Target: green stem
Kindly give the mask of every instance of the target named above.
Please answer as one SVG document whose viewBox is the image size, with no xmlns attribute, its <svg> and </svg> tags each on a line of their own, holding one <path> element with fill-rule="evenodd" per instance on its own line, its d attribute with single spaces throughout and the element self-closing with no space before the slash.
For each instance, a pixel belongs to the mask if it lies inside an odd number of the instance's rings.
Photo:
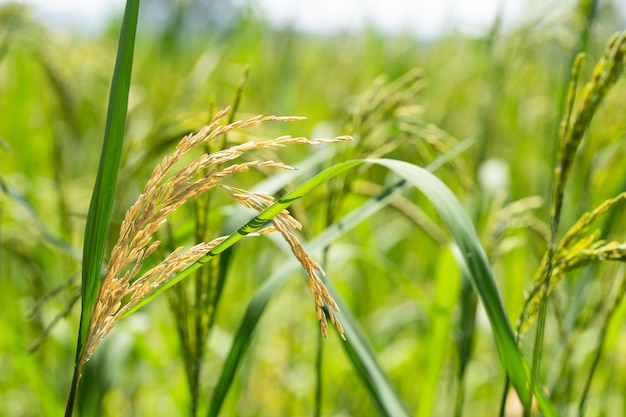
<svg viewBox="0 0 626 417">
<path fill-rule="evenodd" d="M 557 156 L 557 164 L 553 181 L 550 212 L 550 238 L 542 289 L 543 296 L 541 300 L 538 318 L 538 326 L 533 351 L 532 374 L 530 391 L 534 392 L 535 385 L 539 378 L 545 329 L 545 323 L 547 315 L 547 298 L 553 271 L 553 263 L 556 252 L 556 243 L 562 208 L 564 188 L 567 181 L 569 171 L 566 166 L 572 162 L 568 159 L 574 155 L 561 155 L 561 150 L 565 145 L 566 136 L 563 130 L 563 134 L 559 139 L 559 150 Z M 587 47 L 591 22 L 594 16 L 597 5 L 595 0 L 581 0 L 579 4 L 579 15 L 584 16 L 585 20 L 581 33 L 579 46 L 583 51 Z M 570 84 L 575 83 L 578 76 L 576 68 L 580 65 L 577 61 L 579 56 L 577 52 L 573 61 L 573 71 Z M 524 405 L 524 415 L 531 415 L 532 397 Z M 567 103 L 565 123 L 569 122 L 572 101 Z M 570 100 L 575 99 L 572 94 Z"/>
<path fill-rule="evenodd" d="M 324 340 L 320 332 L 316 332 L 318 333 L 318 342 L 316 354 L 315 371 L 316 375 L 315 396 L 314 410 L 313 417 L 321 417 L 322 413 L 323 385 L 323 352 Z"/>
<path fill-rule="evenodd" d="M 75 366 L 67 404 L 66 403 L 65 417 L 71 417 L 73 413 L 74 406 L 76 399 L 78 389 L 78 385 L 80 378 L 80 364 L 78 361 Z"/>
<path fill-rule="evenodd" d="M 507 376 L 505 380 L 504 388 L 502 394 L 499 411 L 499 417 L 505 417 L 505 416 L 507 397 L 510 387 L 511 383 L 509 378 L 507 374 Z"/>
</svg>

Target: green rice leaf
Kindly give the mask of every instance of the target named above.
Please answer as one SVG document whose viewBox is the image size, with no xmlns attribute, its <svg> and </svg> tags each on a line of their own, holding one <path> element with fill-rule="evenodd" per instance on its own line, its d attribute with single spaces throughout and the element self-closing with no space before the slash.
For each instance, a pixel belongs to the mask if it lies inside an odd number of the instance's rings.
<svg viewBox="0 0 626 417">
<path fill-rule="evenodd" d="M 408 162 L 382 159 L 375 159 L 366 161 L 387 167 L 416 187 L 429 199 L 448 228 L 455 242 L 460 250 L 464 261 L 470 273 L 470 279 L 473 287 L 482 303 L 491 325 L 495 340 L 500 356 L 501 362 L 524 404 L 531 398 L 530 385 L 530 370 L 519 349 L 516 344 L 512 328 L 505 311 L 495 281 L 494 276 L 471 221 L 454 195 L 443 182 L 429 172 Z M 540 388 L 541 384 L 534 384 L 534 392 L 541 410 L 545 416 L 556 416 L 557 412 Z"/>
<path fill-rule="evenodd" d="M 100 278 L 114 197 L 120 163 L 126 121 L 127 109 L 138 15 L 139 0 L 128 0 L 124 16 L 111 88 L 103 145 L 95 184 L 88 212 L 83 253 L 82 288 L 82 309 L 79 340 L 80 345 L 85 341 L 91 312 L 94 306 L 100 283 Z"/>
<path fill-rule="evenodd" d="M 441 373 L 447 352 L 450 350 L 449 342 L 451 339 L 450 335 L 452 328 L 452 316 L 454 308 L 459 300 L 460 288 L 462 282 L 460 272 L 451 249 L 449 248 L 440 252 L 435 273 L 435 286 L 434 299 L 431 309 L 429 330 L 426 338 L 428 346 L 427 362 L 426 366 L 425 379 L 421 381 L 420 396 L 416 417 L 427 417 L 432 415 L 438 387 L 441 380 Z"/>
<path fill-rule="evenodd" d="M 513 331 L 503 306 L 493 274 L 472 223 L 453 193 L 436 177 L 426 170 L 407 162 L 384 159 L 369 159 L 360 162 L 377 164 L 388 168 L 424 193 L 435 207 L 459 248 L 470 275 L 472 286 L 482 302 L 492 327 L 497 348 L 500 354 L 501 362 L 523 402 L 527 401 L 531 398 L 530 385 L 530 370 L 516 344 Z M 557 412 L 540 388 L 541 384 L 536 384 L 534 394 L 537 398 L 541 410 L 545 416 L 556 416 Z M 282 210 L 298 198 L 299 190 L 308 188 L 303 186 L 290 193 L 265 212 L 278 205 L 284 204 L 280 209 Z M 336 175 L 344 169 L 353 168 L 353 161 L 338 165 L 320 174 L 324 182 L 327 178 L 325 174 Z M 257 217 L 263 220 L 263 213 Z"/>
<path fill-rule="evenodd" d="M 367 160 L 353 160 L 338 164 L 324 171 L 287 194 L 232 234 L 197 262 L 163 285 L 137 305 L 133 311 L 150 301 L 161 292 L 178 282 L 211 258 L 229 248 L 248 234 L 260 229 L 276 215 L 307 194 L 313 189 L 345 171 L 365 163 L 381 165 L 388 168 L 425 194 L 437 210 L 459 248 L 463 259 L 470 273 L 470 277 L 473 288 L 481 300 L 491 324 L 495 340 L 503 366 L 523 402 L 530 400 L 531 394 L 529 389 L 530 373 L 528 366 L 517 346 L 510 323 L 503 306 L 492 272 L 471 221 L 454 195 L 443 182 L 425 169 L 403 161 L 384 159 L 369 159 Z M 535 384 L 535 393 L 540 407 L 545 416 L 556 416 L 556 411 L 540 389 L 540 384 Z"/>
<path fill-rule="evenodd" d="M 210 408 L 207 415 L 211 417 L 218 416 L 239 366 L 249 346 L 255 330 L 271 297 L 281 288 L 289 277 L 301 268 L 300 264 L 294 259 L 290 259 L 280 267 L 264 282 L 248 305 L 241 323 L 237 331 L 227 358 L 222 368 L 219 380 L 213 392 Z M 386 206 L 392 199 L 408 189 L 405 181 L 400 181 L 387 188 L 377 197 L 369 200 L 346 216 L 340 221 L 329 227 L 305 247 L 312 255 L 319 254 L 326 247 L 330 245 L 345 233 Z M 345 316 L 346 308 L 342 306 L 342 323 L 346 332 L 347 339 L 346 343 L 352 354 L 350 358 L 368 364 L 359 368 L 366 379 L 388 384 L 388 387 L 378 387 L 372 394 L 373 400 L 380 408 L 381 404 L 390 410 L 402 410 L 401 401 L 383 376 L 367 376 L 368 373 L 380 373 L 380 368 L 376 363 L 375 357 L 370 354 L 371 349 L 361 346 L 355 339 L 361 335 L 356 333 L 354 329 L 358 329 L 358 324 L 352 316 Z M 329 290 L 337 302 L 340 302 L 335 291 L 329 286 Z M 377 399 L 378 392 L 385 393 L 384 399 Z M 404 412 L 396 415 L 401 416 L 408 415 Z M 360 354 L 367 356 L 359 359 Z"/>
<path fill-rule="evenodd" d="M 341 321 L 345 332 L 346 340 L 343 345 L 346 353 L 353 365 L 355 372 L 369 391 L 370 396 L 378 411 L 379 415 L 387 417 L 401 417 L 409 415 L 404 407 L 403 403 L 378 363 L 375 353 L 369 344 L 367 338 L 358 321 L 351 313 L 349 309 L 331 282 L 327 282 L 328 289 L 341 310 Z"/>
<path fill-rule="evenodd" d="M 355 370 L 367 388 L 380 414 L 388 416 L 407 416 L 402 401 L 383 373 L 357 321 L 351 314 L 336 290 L 328 283 L 329 291 L 342 310 L 341 318 L 347 338 L 344 347 L 349 358 L 353 363 Z M 257 325 L 272 295 L 278 291 L 293 272 L 301 267 L 295 260 L 289 260 L 278 269 L 263 284 L 249 303 L 241 323 L 234 338 L 232 347 L 224 364 L 217 384 L 213 392 L 208 416 L 218 416 L 239 366 L 250 344 Z M 391 202 L 394 198 L 410 188 L 406 180 L 401 180 L 385 189 L 379 196 L 370 199 L 338 222 L 329 227 L 307 245 L 307 250 L 314 255 L 319 255 L 324 249 L 364 220 L 371 217 Z M 451 159 L 470 147 L 476 140 L 472 137 L 462 142 L 450 151 L 440 156 L 429 165 L 427 169 L 435 170 Z"/>
<path fill-rule="evenodd" d="M 97 175 L 88 212 L 83 251 L 81 299 L 81 310 L 76 355 L 76 364 L 66 409 L 66 417 L 72 415 L 75 398 L 81 373 L 80 359 L 88 332 L 91 313 L 94 307 L 101 280 L 101 272 L 109 228 L 112 208 L 120 163 L 126 121 L 127 109 L 138 15 L 139 0 L 128 0 L 126 4 L 110 94 L 104 138 Z"/>
</svg>

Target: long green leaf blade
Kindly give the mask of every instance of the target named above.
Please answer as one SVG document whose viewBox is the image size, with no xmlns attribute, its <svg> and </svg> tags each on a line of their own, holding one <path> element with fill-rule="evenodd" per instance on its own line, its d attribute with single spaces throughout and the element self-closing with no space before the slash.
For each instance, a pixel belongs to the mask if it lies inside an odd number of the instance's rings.
<svg viewBox="0 0 626 417">
<path fill-rule="evenodd" d="M 530 375 L 528 366 L 517 346 L 511 326 L 501 301 L 494 277 L 471 221 L 454 195 L 443 182 L 425 169 L 403 161 L 383 159 L 369 159 L 348 161 L 334 166 L 324 171 L 286 195 L 239 229 L 197 262 L 175 277 L 137 305 L 131 312 L 144 305 L 161 292 L 170 287 L 206 262 L 212 257 L 227 249 L 247 235 L 259 229 L 276 215 L 313 189 L 333 177 L 356 166 L 366 163 L 376 164 L 386 167 L 417 188 L 428 197 L 447 226 L 455 242 L 459 247 L 470 274 L 471 281 L 475 291 L 481 300 L 491 324 L 502 364 L 523 402 L 531 398 L 529 389 Z M 556 416 L 557 412 L 537 384 L 533 390 L 540 407 L 545 416 Z"/>
<path fill-rule="evenodd" d="M 241 323 L 234 338 L 233 345 L 224 364 L 217 384 L 213 392 L 210 408 L 207 416 L 212 417 L 218 416 L 239 366 L 246 352 L 258 323 L 272 295 L 279 290 L 293 272 L 301 268 L 300 264 L 291 258 L 280 267 L 264 282 L 248 305 Z M 396 196 L 408 188 L 405 181 L 400 181 L 386 189 L 380 196 L 371 199 L 346 216 L 339 222 L 333 224 L 307 245 L 307 250 L 314 254 L 318 254 L 326 247 L 334 242 L 339 237 L 384 207 Z M 390 410 L 402 410 L 401 401 L 397 395 L 392 396 L 389 392 L 394 392 L 391 387 L 381 388 L 376 391 L 387 393 L 384 401 L 374 398 L 375 402 L 384 404 L 389 403 L 386 407 Z M 358 323 L 350 325 L 355 319 L 351 316 L 341 318 L 351 345 L 356 334 L 351 331 L 358 327 Z M 355 357 L 366 352 L 367 348 L 358 348 L 352 348 L 356 353 Z M 377 360 L 373 357 L 360 359 L 370 364 Z M 329 288 L 333 297 L 337 295 L 333 290 Z M 380 377 L 371 379 L 381 381 Z"/>
<path fill-rule="evenodd" d="M 338 164 L 324 171 L 286 195 L 239 229 L 197 262 L 175 277 L 137 305 L 131 312 L 144 305 L 161 292 L 172 286 L 214 256 L 229 248 L 248 234 L 258 230 L 279 213 L 319 185 L 347 170 L 365 163 L 377 164 L 388 168 L 418 189 L 428 197 L 449 229 L 454 240 L 460 249 L 464 260 L 469 271 L 472 284 L 483 304 L 493 330 L 495 340 L 503 366 L 523 401 L 530 399 L 531 395 L 529 388 L 530 375 L 528 367 L 516 344 L 511 326 L 501 301 L 494 277 L 471 221 L 454 195 L 439 179 L 423 168 L 401 161 L 382 159 L 369 159 L 367 160 L 353 160 Z M 547 417 L 557 415 L 556 410 L 536 385 L 534 391 L 541 409 Z"/>
<path fill-rule="evenodd" d="M 232 347 L 224 364 L 217 384 L 214 390 L 208 416 L 218 416 L 239 366 L 249 346 L 255 329 L 272 295 L 278 291 L 290 274 L 301 267 L 294 259 L 284 264 L 266 280 L 250 302 L 235 336 Z M 344 347 L 357 372 L 367 387 L 374 402 L 382 415 L 399 416 L 407 415 L 401 400 L 382 372 L 355 318 L 351 315 L 347 315 L 348 310 L 342 303 L 342 322 L 348 338 Z M 370 199 L 338 222 L 332 225 L 307 245 L 307 250 L 315 255 L 320 253 L 330 244 L 384 207 L 397 196 L 409 188 L 406 180 L 401 180 L 385 189 L 379 196 Z M 474 138 L 468 138 L 453 149 L 432 162 L 426 169 L 435 170 L 448 161 L 467 149 L 475 142 Z M 337 302 L 344 303 L 331 285 L 329 290 Z"/>
<path fill-rule="evenodd" d="M 126 119 L 139 7 L 139 0 L 128 0 L 126 4 L 110 94 L 104 138 L 97 175 L 87 217 L 83 250 L 81 298 L 81 315 L 79 327 L 74 371 L 65 413 L 66 417 L 72 416 L 81 372 L 81 357 L 88 332 L 91 315 L 100 285 L 100 275 L 108 233 L 121 156 Z"/>
<path fill-rule="evenodd" d="M 103 261 L 121 156 L 126 121 L 128 101 L 139 6 L 139 0 L 127 0 L 110 94 L 103 146 L 100 159 L 98 171 L 87 218 L 83 254 L 82 285 L 82 310 L 80 326 L 80 344 L 84 343 L 91 313 L 93 308 L 99 287 L 101 270 Z"/>
<path fill-rule="evenodd" d="M 454 195 L 443 182 L 426 170 L 407 162 L 383 159 L 369 159 L 368 162 L 387 167 L 419 189 L 431 202 L 446 225 L 459 248 L 470 274 L 472 285 L 482 302 L 490 322 L 502 364 L 516 389 L 523 403 L 531 398 L 530 385 L 530 371 L 515 341 L 513 331 L 505 311 L 496 285 L 494 276 L 471 221 Z M 534 394 L 537 398 L 540 408 L 545 416 L 556 416 L 557 412 L 537 384 L 534 390 Z"/>
</svg>

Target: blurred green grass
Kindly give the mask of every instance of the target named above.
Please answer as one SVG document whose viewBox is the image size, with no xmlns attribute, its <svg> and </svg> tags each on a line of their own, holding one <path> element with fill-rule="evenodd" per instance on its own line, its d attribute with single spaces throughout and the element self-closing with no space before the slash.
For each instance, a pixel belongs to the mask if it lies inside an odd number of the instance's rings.
<svg viewBox="0 0 626 417">
<path fill-rule="evenodd" d="M 289 131 L 308 136 L 343 134 L 351 111 L 380 74 L 392 81 L 416 67 L 422 69 L 427 85 L 413 101 L 422 108 L 421 121 L 435 124 L 458 139 L 477 134 L 479 143 L 463 155 L 468 179 L 479 186 L 469 191 L 450 169 L 438 173 L 466 206 L 482 236 L 488 235 L 489 196 L 474 174 L 485 160 L 497 158 L 509 169 L 508 202 L 533 195 L 548 196 L 565 87 L 578 36 L 574 15 L 540 17 L 513 31 L 473 39 L 453 32 L 425 44 L 405 35 L 384 36 L 372 30 L 354 35 L 313 36 L 271 27 L 254 17 L 242 14 L 230 28 L 205 29 L 201 36 L 186 37 L 183 25 L 139 32 L 131 90 L 126 140 L 113 216 L 118 222 L 139 193 L 153 166 L 183 135 L 204 125 L 213 111 L 230 103 L 245 67 L 250 67 L 237 118 L 259 113 L 308 116 Z M 82 247 L 82 233 L 99 154 L 119 24 L 94 38 L 52 31 L 20 12 L 9 27 L 13 6 L 3 6 L 1 37 L 13 31 L 0 65 L 0 136 L 9 149 L 0 149 L 0 176 L 3 187 L 11 187 L 33 207 L 35 215 L 6 192 L 1 196 L 0 311 L 0 400 L 8 416 L 59 415 L 69 390 L 79 312 L 77 305 L 59 321 L 34 354 L 26 351 L 56 316 L 63 313 L 77 290 L 79 262 L 44 237 L 41 227 L 75 248 Z M 330 252 L 325 269 L 366 332 L 384 369 L 409 410 L 416 410 L 430 358 L 428 339 L 441 246 L 400 211 L 388 208 L 338 241 Z M 85 401 L 93 401 L 94 415 L 186 415 L 190 405 L 174 322 L 163 298 L 119 324 L 90 363 L 93 378 L 84 380 Z M 300 280 L 295 276 L 271 303 L 223 409 L 223 415 L 310 415 L 314 407 L 314 363 L 318 329 Z M 564 204 L 563 224 L 570 224 L 581 214 L 624 189 L 625 83 L 621 82 L 611 91 L 590 128 L 591 138 L 579 153 Z M 579 341 L 558 378 L 546 352 L 547 373 L 567 411 L 576 403 L 577 381 L 585 378 L 595 341 L 593 328 L 620 266 L 601 265 L 585 295 L 575 295 L 577 273 L 557 290 L 546 336 L 546 351 L 560 352 L 559 322 L 574 295 L 585 303 L 573 336 Z M 252 294 L 286 258 L 264 241 L 245 241 L 230 265 L 232 278 L 226 286 L 201 376 L 205 397 L 216 382 L 233 334 Z M 488 326 L 479 312 L 475 346 L 465 382 L 465 415 L 495 415 L 504 379 Z M 374 415 L 369 394 L 353 374 L 336 337 L 325 341 L 323 415 Z M 528 288 L 545 246 L 522 231 L 515 235 L 529 241 L 493 262 L 511 319 L 516 319 L 522 303 L 520 289 Z M 614 328 L 593 384 L 589 413 L 622 414 L 626 364 L 620 352 L 626 342 L 626 334 Z M 454 338 L 450 335 L 434 407 L 436 415 L 452 414 L 456 388 Z M 602 5 L 591 32 L 588 62 L 596 61 L 608 36 L 619 28 L 609 5 Z M 325 228 L 324 207 L 308 197 L 294 208 L 311 238 Z M 421 165 L 416 144 L 410 142 L 392 156 Z M 623 208 L 609 231 L 613 239 L 625 239 Z M 189 211 L 172 218 L 173 227 L 185 238 Z M 348 212 L 366 199 L 355 192 L 345 199 L 340 213 Z M 362 179 L 380 184 L 390 181 L 385 172 L 372 169 Z M 390 141 L 400 133 L 398 125 L 380 126 L 380 138 Z M 289 150 L 282 158 L 290 163 L 308 156 Z M 259 253 L 259 263 L 250 268 L 243 253 Z M 434 213 L 421 197 L 410 196 L 429 214 Z M 262 131 L 268 137 L 285 133 L 275 126 Z M 242 180 L 253 184 L 264 177 L 252 172 Z M 39 300 L 57 287 L 59 293 L 39 305 Z M 120 224 L 113 224 L 108 245 L 112 245 Z M 626 313 L 622 306 L 613 320 L 621 324 Z M 545 206 L 534 214 L 546 220 Z M 532 341 L 524 341 L 525 352 L 530 352 Z M 227 215 L 215 212 L 216 221 Z"/>
</svg>

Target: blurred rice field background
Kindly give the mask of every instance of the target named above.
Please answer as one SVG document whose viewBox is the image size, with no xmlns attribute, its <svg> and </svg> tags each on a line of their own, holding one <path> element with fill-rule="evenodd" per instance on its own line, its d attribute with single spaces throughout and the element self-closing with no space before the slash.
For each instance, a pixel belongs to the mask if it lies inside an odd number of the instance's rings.
<svg viewBox="0 0 626 417">
<path fill-rule="evenodd" d="M 298 25 L 273 25 L 250 5 L 235 6 L 227 1 L 146 1 L 141 5 L 123 151 L 106 254 L 114 246 L 124 214 L 141 192 L 155 165 L 187 134 L 203 128 L 220 109 L 232 104 L 234 121 L 262 114 L 306 116 L 302 121 L 262 125 L 249 134 L 265 139 L 286 135 L 316 137 L 354 136 L 354 143 L 260 151 L 260 155 L 298 167 L 299 174 L 270 186 L 283 173 L 265 168 L 242 174 L 228 184 L 248 189 L 263 181 L 273 195 L 283 195 L 322 169 L 349 158 L 393 158 L 424 167 L 446 154 L 448 160 L 434 173 L 453 191 L 473 223 L 492 267 L 509 321 L 515 326 L 549 241 L 550 201 L 559 134 L 574 58 L 579 50 L 587 53 L 581 79 L 589 80 L 611 34 L 626 28 L 620 1 L 583 1 L 553 8 L 527 7 L 515 26 L 496 20 L 483 34 L 470 34 L 452 27 L 426 39 L 405 30 L 383 32 L 366 24 L 361 30 L 314 33 L 299 30 Z M 35 18 L 30 7 L 5 3 L 0 6 L 0 410 L 2 416 L 59 416 L 65 408 L 74 365 L 80 309 L 81 257 L 86 218 L 98 166 L 122 16 L 114 16 L 99 33 L 64 30 Z M 167 416 L 204 415 L 243 416 L 388 416 L 373 399 L 366 379 L 345 354 L 342 340 L 331 327 L 328 339 L 321 340 L 313 302 L 301 272 L 294 272 L 271 298 L 226 394 L 215 389 L 251 298 L 290 256 L 278 241 L 265 236 L 242 241 L 231 254 L 220 300 L 212 312 L 193 302 L 198 281 L 183 282 L 117 325 L 90 360 L 80 385 L 77 416 Z M 483 308 L 465 310 L 467 293 L 450 249 L 451 237 L 428 199 L 410 190 L 332 242 L 317 258 L 363 331 L 375 359 L 409 415 L 498 416 L 506 377 Z M 564 276 L 549 298 L 540 380 L 561 416 L 578 416 L 582 397 L 587 397 L 582 416 L 626 414 L 626 308 L 621 299 L 624 262 L 593 262 Z M 623 74 L 603 100 L 576 155 L 565 191 L 560 236 L 583 214 L 626 190 L 626 85 Z M 298 235 L 305 246 L 332 225 L 398 180 L 391 171 L 357 168 L 310 193 L 289 209 L 304 226 Z M 232 232 L 254 215 L 237 209 L 224 191 L 176 212 L 159 235 L 164 250 L 196 242 L 199 213 L 204 213 L 204 232 L 212 237 Z M 618 203 L 597 225 L 604 240 L 626 241 L 625 208 Z M 534 326 L 519 342 L 526 359 L 533 358 Z M 502 415 L 521 417 L 512 394 Z M 203 330 L 195 328 L 194 314 L 213 317 Z M 249 140 L 245 135 L 228 135 L 231 144 Z M 210 283 L 220 264 L 205 270 Z M 582 390 L 591 372 L 593 378 L 587 395 Z M 202 351 L 199 362 L 190 361 L 196 348 Z M 211 408 L 218 394 L 223 401 L 220 409 Z M 471 355 L 462 372 L 463 354 Z"/>
</svg>

